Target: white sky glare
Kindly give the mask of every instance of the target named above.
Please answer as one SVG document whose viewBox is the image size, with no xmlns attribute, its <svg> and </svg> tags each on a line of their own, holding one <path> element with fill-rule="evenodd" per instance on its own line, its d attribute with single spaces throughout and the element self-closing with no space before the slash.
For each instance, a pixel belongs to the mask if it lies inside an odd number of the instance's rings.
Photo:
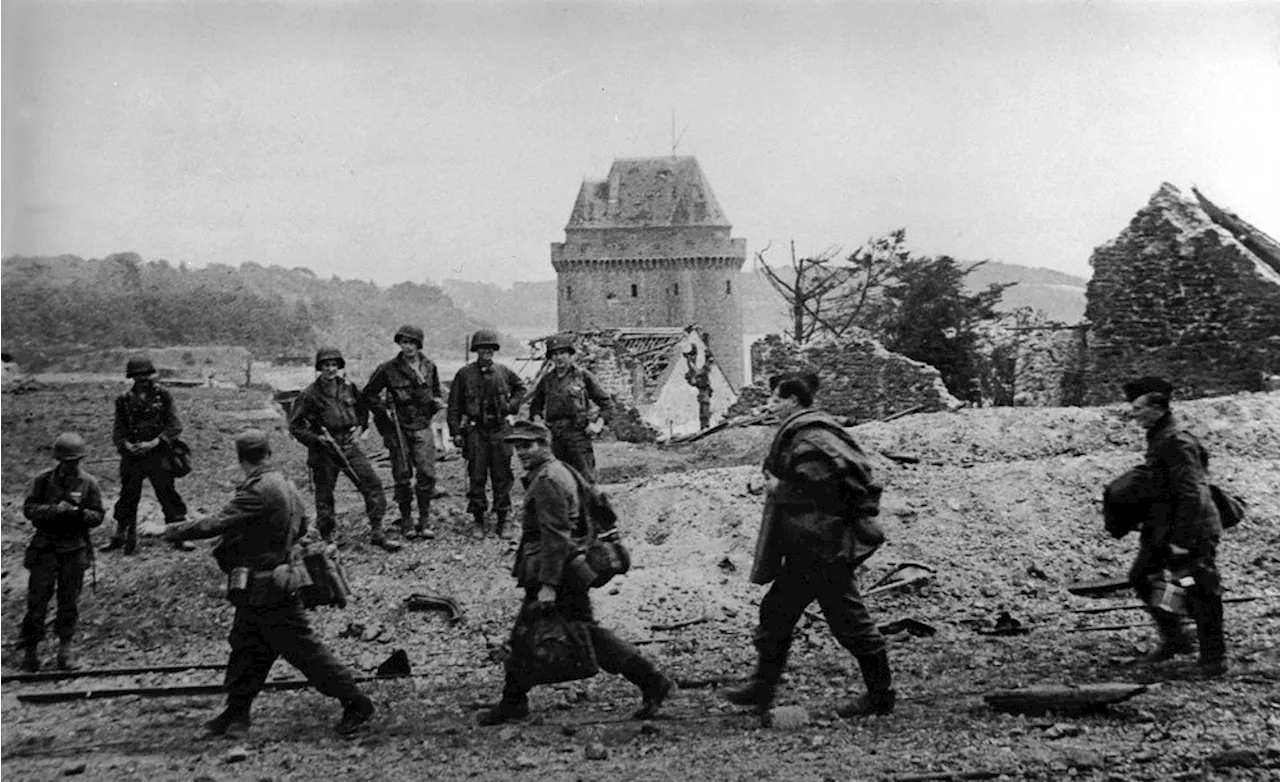
<svg viewBox="0 0 1280 782">
<path fill-rule="evenodd" d="M 552 278 L 548 244 L 560 240 L 582 179 L 603 179 L 614 158 L 669 155 L 674 114 L 679 154 L 696 155 L 723 209 L 752 254 L 771 243 L 768 259 L 781 263 L 788 240 L 803 254 L 838 245 L 849 251 L 873 236 L 904 226 L 914 251 L 1053 268 L 1088 277 L 1091 249 L 1115 236 L 1164 180 L 1190 194 L 1191 185 L 1272 235 L 1280 235 L 1280 3 L 1268 2 L 541 2 L 114 2 L 5 0 L 3 15 L 3 254 L 99 256 L 121 251 L 197 265 L 254 261 L 388 283 L 453 277 L 499 283 Z"/>
</svg>

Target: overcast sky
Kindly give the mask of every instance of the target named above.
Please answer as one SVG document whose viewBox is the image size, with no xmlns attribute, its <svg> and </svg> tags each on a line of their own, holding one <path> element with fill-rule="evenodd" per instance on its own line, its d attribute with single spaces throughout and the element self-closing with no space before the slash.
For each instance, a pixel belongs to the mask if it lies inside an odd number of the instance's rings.
<svg viewBox="0 0 1280 782">
<path fill-rule="evenodd" d="M 772 242 L 767 258 L 781 263 L 790 239 L 806 254 L 834 245 L 850 250 L 871 237 L 905 226 L 914 251 L 1048 267 L 1087 277 L 1092 248 L 1115 236 L 1164 180 L 1203 193 L 1279 238 L 1280 229 L 1280 3 L 1166 2 L 487 2 L 76 2 L 5 0 L 3 7 L 3 253 L 101 255 L 122 251 L 196 265 L 256 261 L 387 283 L 458 278 L 496 282 L 553 278 L 548 244 L 560 240 L 581 181 L 605 177 L 613 158 L 670 155 L 675 130 L 677 154 L 696 155 L 718 200 L 752 255 Z"/>
</svg>

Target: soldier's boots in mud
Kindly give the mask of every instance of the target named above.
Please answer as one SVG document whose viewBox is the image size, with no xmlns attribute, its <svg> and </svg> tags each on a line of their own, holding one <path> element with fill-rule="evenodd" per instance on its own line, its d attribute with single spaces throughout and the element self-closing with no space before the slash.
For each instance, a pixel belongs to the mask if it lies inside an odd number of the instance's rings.
<svg viewBox="0 0 1280 782">
<path fill-rule="evenodd" d="M 757 713 L 764 714 L 772 707 L 776 697 L 777 688 L 785 666 L 789 650 L 789 644 L 778 649 L 761 649 L 755 671 L 745 685 L 726 691 L 724 698 L 735 705 L 753 707 Z"/>
<path fill-rule="evenodd" d="M 37 643 L 30 643 L 25 647 L 21 670 L 32 673 L 40 671 L 41 663 Z"/>
<path fill-rule="evenodd" d="M 892 688 L 892 675 L 887 653 L 883 651 L 873 655 L 856 655 L 867 691 L 863 694 L 837 707 L 838 716 L 845 718 L 874 715 L 886 715 L 893 711 L 896 700 L 896 692 Z"/>
<path fill-rule="evenodd" d="M 485 518 L 485 514 L 482 510 L 478 512 L 473 512 L 473 525 L 474 535 L 479 538 L 485 537 L 487 532 Z"/>
<path fill-rule="evenodd" d="M 495 535 L 500 538 L 506 539 L 506 529 L 509 522 L 509 516 L 505 513 L 497 513 L 496 516 L 495 531 Z"/>
<path fill-rule="evenodd" d="M 661 672 L 647 658 L 637 655 L 629 660 L 622 666 L 621 675 L 641 690 L 642 706 L 631 715 L 636 719 L 650 719 L 656 716 L 662 705 L 678 688 L 676 682 Z"/>
<path fill-rule="evenodd" d="M 74 671 L 78 670 L 82 667 L 79 662 L 71 640 L 60 641 L 56 659 L 56 665 L 59 670 L 68 671 Z"/>
<path fill-rule="evenodd" d="M 1159 642 L 1157 646 L 1139 658 L 1138 662 L 1145 664 L 1152 664 L 1161 663 L 1172 659 L 1177 656 L 1192 654 L 1195 650 L 1195 644 L 1182 626 L 1180 617 L 1171 615 L 1158 614 L 1154 616 L 1159 638 Z"/>
<path fill-rule="evenodd" d="M 356 698 L 344 702 L 344 711 L 334 730 L 340 735 L 350 735 L 356 732 L 371 719 L 375 711 L 374 703 L 366 695 L 361 695 Z"/>
<path fill-rule="evenodd" d="M 251 724 L 250 713 L 248 709 L 228 706 L 222 713 L 204 724 L 204 734 L 207 738 L 220 736 L 232 739 L 238 739 L 244 737 L 248 732 Z"/>
<path fill-rule="evenodd" d="M 478 719 L 478 726 L 494 726 L 527 718 L 529 714 L 527 691 L 515 684 L 509 674 L 505 681 L 501 699 L 495 706 L 481 713 Z"/>
<path fill-rule="evenodd" d="M 419 515 L 417 524 L 415 530 L 415 536 L 420 539 L 425 540 L 431 540 L 435 539 L 436 535 L 430 521 L 430 501 L 426 502 L 419 500 Z"/>
<path fill-rule="evenodd" d="M 388 538 L 382 527 L 381 520 L 372 523 L 371 540 L 372 544 L 390 553 L 394 553 L 403 550 L 403 544 Z"/>
<path fill-rule="evenodd" d="M 138 540 L 137 531 L 137 526 L 136 522 L 127 526 L 118 523 L 117 531 L 108 544 L 99 550 L 103 552 L 108 552 L 123 549 L 123 554 L 130 555 L 136 553 Z"/>
</svg>

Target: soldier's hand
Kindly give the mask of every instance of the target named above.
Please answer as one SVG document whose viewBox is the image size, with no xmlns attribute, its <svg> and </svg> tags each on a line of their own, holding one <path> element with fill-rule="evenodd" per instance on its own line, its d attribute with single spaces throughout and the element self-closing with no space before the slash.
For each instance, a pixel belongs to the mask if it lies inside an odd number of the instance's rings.
<svg viewBox="0 0 1280 782">
<path fill-rule="evenodd" d="M 531 421 L 535 423 L 544 423 L 544 416 L 539 414 L 531 415 Z"/>
<path fill-rule="evenodd" d="M 368 437 L 369 433 L 369 427 L 361 427 L 357 436 L 357 439 L 364 441 Z"/>
<path fill-rule="evenodd" d="M 771 495 L 776 493 L 780 483 L 778 478 L 768 471 L 763 471 L 764 479 L 764 489 L 766 493 Z"/>
<path fill-rule="evenodd" d="M 463 446 L 464 438 L 460 435 L 454 435 L 450 438 L 452 442 L 455 447 L 460 448 Z"/>
<path fill-rule="evenodd" d="M 136 453 L 143 454 L 148 453 L 156 448 L 160 442 L 158 438 L 151 440 L 136 444 Z"/>
<path fill-rule="evenodd" d="M 61 514 L 69 513 L 77 509 L 75 505 L 65 500 L 60 500 L 55 507 L 55 512 Z"/>
<path fill-rule="evenodd" d="M 539 590 L 536 598 L 535 607 L 541 611 L 548 612 L 554 607 L 557 593 L 555 587 L 543 583 Z"/>
<path fill-rule="evenodd" d="M 597 418 L 596 420 L 590 423 L 587 427 L 588 432 L 593 435 L 599 435 L 603 430 L 605 425 L 602 418 Z"/>
</svg>

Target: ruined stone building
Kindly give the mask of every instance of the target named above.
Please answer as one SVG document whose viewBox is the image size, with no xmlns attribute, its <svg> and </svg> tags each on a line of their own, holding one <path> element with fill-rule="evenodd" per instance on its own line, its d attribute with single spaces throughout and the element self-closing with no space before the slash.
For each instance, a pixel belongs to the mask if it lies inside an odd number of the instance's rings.
<svg viewBox="0 0 1280 782">
<path fill-rule="evenodd" d="M 1091 258 L 1093 275 L 1087 286 L 1086 318 L 1089 323 L 1083 403 L 1092 405 L 1113 402 L 1121 397 L 1119 384 L 1131 377 L 1154 373 L 1172 378 L 1184 398 L 1263 390 L 1266 377 L 1280 372 L 1280 245 L 1237 216 L 1213 204 L 1196 191 L 1196 201 L 1186 197 L 1174 186 L 1165 182 L 1115 239 L 1097 248 Z"/>
<path fill-rule="evenodd" d="M 617 328 L 684 327 L 698 323 L 705 331 L 711 351 L 735 392 L 744 380 L 743 335 L 737 280 L 746 256 L 746 239 L 731 237 L 731 226 L 710 188 L 694 156 L 616 159 L 605 181 L 583 181 L 565 231 L 565 241 L 551 244 L 551 261 L 557 273 L 558 328 L 562 331 L 583 332 Z"/>
</svg>

